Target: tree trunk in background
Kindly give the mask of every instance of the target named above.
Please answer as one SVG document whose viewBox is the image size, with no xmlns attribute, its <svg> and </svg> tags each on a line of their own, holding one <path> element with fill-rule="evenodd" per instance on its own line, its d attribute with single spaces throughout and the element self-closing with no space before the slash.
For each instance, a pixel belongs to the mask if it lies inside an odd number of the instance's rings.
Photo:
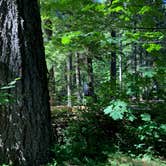
<svg viewBox="0 0 166 166">
<path fill-rule="evenodd" d="M 50 104 L 51 106 L 55 105 L 55 68 L 53 65 L 50 70 L 48 72 L 49 76 L 48 77 L 48 84 L 49 92 L 50 100 Z M 43 22 L 44 27 L 43 25 L 44 35 L 44 42 L 47 42 L 48 43 L 51 39 L 53 33 L 52 28 L 52 22 L 51 20 L 47 18 L 47 20 L 46 18 Z"/>
<path fill-rule="evenodd" d="M 144 51 L 142 47 L 139 45 L 139 55 L 138 59 L 139 67 L 143 67 L 144 56 L 142 55 L 144 55 Z M 141 85 L 139 88 L 139 101 L 142 101 L 143 99 L 143 88 Z M 142 73 L 140 73 L 139 74 L 142 78 Z"/>
<path fill-rule="evenodd" d="M 55 68 L 53 65 L 52 67 L 49 71 L 49 78 L 48 76 L 49 83 L 48 81 L 49 89 L 50 103 L 51 106 L 54 106 L 55 104 L 56 96 L 55 98 L 56 94 L 55 96 L 56 92 L 55 87 Z"/>
<path fill-rule="evenodd" d="M 38 166 L 47 162 L 49 158 L 49 150 L 51 143 L 51 123 L 49 103 L 49 97 L 48 93 L 46 71 L 47 73 L 43 44 L 41 29 L 41 23 L 39 9 L 37 1 L 23 0 L 1 0 L 0 3 L 0 68 L 0 77 L 1 83 L 6 83 L 16 78 L 20 77 L 20 81 L 17 82 L 16 87 L 10 93 L 14 94 L 15 101 L 12 105 L 6 105 L 5 110 L 0 110 L 0 163 L 8 163 L 19 166 Z"/>
<path fill-rule="evenodd" d="M 135 87 L 133 99 L 136 99 L 137 101 L 138 97 L 138 92 L 139 92 L 137 84 L 138 83 L 137 78 L 138 80 L 137 66 L 137 50 L 138 52 L 137 48 L 138 46 L 135 42 L 133 45 L 132 57 L 133 55 L 133 61 L 132 59 L 133 64 L 132 67 L 133 65 L 132 69 L 133 67 L 132 71 L 133 69 L 134 78 L 133 82 L 135 83 L 134 87 Z M 136 33 L 135 31 L 134 33 Z"/>
<path fill-rule="evenodd" d="M 120 53 L 119 58 L 119 86 L 121 92 L 122 90 L 122 55 Z M 122 45 L 121 43 L 121 47 L 122 49 Z"/>
<path fill-rule="evenodd" d="M 44 21 L 44 30 L 46 42 L 47 40 L 49 43 L 49 39 L 50 41 L 53 33 L 52 28 L 52 24 L 51 20 L 47 19 L 45 20 Z"/>
<path fill-rule="evenodd" d="M 93 65 L 92 58 L 91 57 L 87 57 L 87 65 L 88 79 L 89 92 L 89 96 L 95 97 L 94 96 L 94 82 L 93 69 Z"/>
<path fill-rule="evenodd" d="M 67 69 L 67 98 L 68 96 L 67 100 L 67 104 L 70 108 L 72 105 L 72 101 L 71 97 L 72 93 L 72 54 L 69 54 L 67 58 L 67 63 L 66 61 Z"/>
<path fill-rule="evenodd" d="M 111 86 L 113 88 L 111 88 L 114 92 L 116 88 L 116 50 L 115 46 L 116 46 L 114 43 L 112 47 L 113 49 L 111 53 L 111 63 L 110 72 Z M 116 35 L 116 31 L 115 33 L 114 29 L 111 33 L 112 38 L 115 39 Z"/>
<path fill-rule="evenodd" d="M 80 65 L 79 54 L 77 53 L 75 53 L 76 65 L 75 69 L 76 75 L 76 79 L 77 93 L 77 103 L 80 103 L 81 101 L 81 80 L 80 69 Z"/>
</svg>

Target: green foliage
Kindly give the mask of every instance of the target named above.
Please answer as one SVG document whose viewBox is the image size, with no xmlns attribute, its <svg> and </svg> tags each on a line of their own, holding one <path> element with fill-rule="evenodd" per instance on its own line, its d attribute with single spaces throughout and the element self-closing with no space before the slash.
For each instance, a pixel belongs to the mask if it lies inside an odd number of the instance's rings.
<svg viewBox="0 0 166 166">
<path fill-rule="evenodd" d="M 62 44 L 66 45 L 71 43 L 72 39 L 74 39 L 78 37 L 81 33 L 80 31 L 74 31 L 76 32 L 72 32 L 65 34 L 64 35 L 61 40 Z"/>
<path fill-rule="evenodd" d="M 11 97 L 11 95 L 7 93 L 0 92 L 0 105 L 2 105 L 6 104 L 10 102 L 9 97 Z"/>
<path fill-rule="evenodd" d="M 109 115 L 113 120 L 121 120 L 125 118 L 129 120 L 130 121 L 134 121 L 136 117 L 132 114 L 130 109 L 128 108 L 128 104 L 126 102 L 119 100 L 114 100 L 112 101 L 111 101 L 109 106 L 104 109 L 104 113 Z"/>
<path fill-rule="evenodd" d="M 159 126 L 156 122 L 151 119 L 149 114 L 145 113 L 138 115 L 139 119 L 129 123 L 125 121 L 126 124 L 122 124 L 118 122 L 111 120 L 101 113 L 97 112 L 96 108 L 99 106 L 92 106 L 90 110 L 86 110 L 86 112 L 70 113 L 67 111 L 54 112 L 54 123 L 58 124 L 62 127 L 61 132 L 61 137 L 63 134 L 63 140 L 57 142 L 52 150 L 53 150 L 55 160 L 52 165 L 75 165 L 94 166 L 92 165 L 100 166 L 111 165 L 115 164 L 121 165 L 144 164 L 151 165 L 152 163 L 157 166 L 163 165 L 164 166 L 164 162 L 157 160 L 153 161 L 152 154 L 155 154 L 156 145 L 163 147 L 165 141 L 164 139 L 166 135 L 165 124 Z M 128 155 L 121 153 L 114 153 L 118 151 L 123 151 L 124 153 L 128 153 Z M 66 123 L 65 127 L 62 123 Z M 161 154 L 164 152 L 163 150 Z"/>
<path fill-rule="evenodd" d="M 114 120 L 118 120 L 123 119 L 125 111 L 126 112 L 128 112 L 127 107 L 127 103 L 123 102 L 125 101 L 118 100 L 114 100 L 112 101 L 111 101 L 109 106 L 105 109 L 104 108 L 104 113 L 106 114 L 110 114 L 108 115 L 114 119 Z"/>
<path fill-rule="evenodd" d="M 13 101 L 13 95 L 12 95 L 6 91 L 14 88 L 15 88 L 15 85 L 18 80 L 20 79 L 18 78 L 17 78 L 13 81 L 12 81 L 5 86 L 2 86 L 0 89 L 0 105 L 3 105 Z"/>
<path fill-rule="evenodd" d="M 145 50 L 150 53 L 153 51 L 158 51 L 163 47 L 159 44 L 155 44 L 153 43 L 151 44 L 146 44 L 142 45 L 147 49 Z"/>
<path fill-rule="evenodd" d="M 54 161 L 46 165 L 49 166 L 58 166 L 56 161 L 54 159 Z"/>
<path fill-rule="evenodd" d="M 103 126 L 111 125 L 111 123 L 108 118 L 104 116 L 101 114 L 99 114 L 92 110 L 86 110 L 86 112 L 78 111 L 78 113 L 74 115 L 72 121 L 71 119 L 72 115 L 68 116 L 65 115 L 64 117 L 68 122 L 66 126 L 61 130 L 63 133 L 63 140 L 60 141 L 61 143 L 55 145 L 53 150 L 55 154 L 55 158 L 59 166 L 60 165 L 74 164 L 79 165 L 91 165 L 100 163 L 104 162 L 105 159 L 106 161 L 106 154 L 104 154 L 108 151 L 114 151 L 115 149 L 112 144 L 113 139 L 113 135 L 110 133 L 112 133 L 114 129 L 108 130 L 107 132 L 107 129 Z M 57 117 L 56 115 L 55 121 L 57 121 Z M 62 119 L 62 115 L 61 118 L 59 115 L 59 119 Z M 70 113 L 65 112 L 68 114 Z M 58 111 L 57 114 L 59 114 Z"/>
<path fill-rule="evenodd" d="M 145 14 L 145 13 L 150 11 L 151 9 L 151 7 L 149 6 L 143 6 L 139 12 L 139 14 Z"/>
<path fill-rule="evenodd" d="M 154 68 L 145 67 L 141 67 L 140 66 L 139 71 L 142 75 L 142 77 L 143 77 L 146 78 L 144 77 L 149 78 L 154 78 L 156 75 L 157 74 Z"/>
<path fill-rule="evenodd" d="M 119 149 L 123 151 L 128 151 L 126 152 L 132 155 L 138 155 L 142 157 L 146 154 L 150 155 L 159 154 L 163 155 L 165 154 L 165 150 L 164 148 L 166 132 L 165 127 L 165 121 L 159 120 L 161 121 L 157 121 L 157 118 L 162 117 L 162 112 L 161 112 L 157 115 L 158 117 L 155 116 L 155 111 L 154 107 L 151 111 L 146 110 L 142 111 L 134 111 L 135 108 L 133 106 L 133 111 L 130 110 L 127 103 L 123 101 L 119 100 L 113 100 L 110 104 L 104 111 L 104 113 L 109 115 L 112 119 L 119 122 L 118 127 L 119 125 L 120 129 L 118 133 L 118 137 L 115 139 L 117 142 Z M 156 109 L 160 109 L 160 106 L 157 106 Z M 141 110 L 141 106 L 138 105 L 137 108 L 138 106 Z M 143 105 L 143 107 L 148 107 L 144 105 Z M 124 125 L 122 127 L 120 123 Z"/>
<path fill-rule="evenodd" d="M 151 116 L 150 115 L 146 113 L 147 114 L 141 114 L 141 117 L 143 121 L 151 121 Z"/>
<path fill-rule="evenodd" d="M 75 62 L 75 53 L 78 53 L 80 57 L 79 68 L 80 66 L 81 84 L 88 81 L 88 68 L 85 63 L 87 57 L 91 58 L 93 62 L 93 71 L 96 99 L 96 103 L 86 96 L 87 101 L 86 103 L 89 108 L 88 113 L 84 113 L 80 116 L 76 116 L 71 120 L 66 113 L 59 113 L 57 120 L 61 117 L 61 121 L 56 123 L 65 122 L 64 129 L 60 130 L 61 143 L 55 145 L 54 149 L 56 160 L 55 164 L 60 165 L 97 165 L 99 161 L 108 158 L 109 149 L 117 149 L 134 156 L 142 156 L 155 154 L 161 156 L 165 154 L 164 146 L 165 142 L 165 122 L 164 103 L 166 91 L 164 90 L 165 82 L 165 44 L 164 46 L 166 32 L 161 28 L 165 27 L 165 13 L 162 5 L 162 1 L 126 0 L 114 0 L 110 5 L 110 1 L 98 3 L 88 0 L 73 1 L 69 0 L 57 1 L 50 0 L 46 2 L 41 0 L 42 8 L 42 16 L 43 24 L 45 20 L 49 19 L 52 24 L 51 28 L 44 24 L 43 28 L 50 28 L 53 32 L 50 40 L 45 39 L 45 47 L 48 67 L 49 71 L 53 68 L 55 68 L 54 78 L 55 76 L 55 93 L 60 99 L 60 104 L 64 104 L 66 99 L 66 61 L 70 53 L 73 57 L 74 68 Z M 112 83 L 110 80 L 110 65 L 112 52 L 116 52 L 116 86 L 112 87 Z M 74 101 L 77 91 L 73 80 L 72 82 L 73 90 L 72 98 L 73 104 L 78 104 Z M 129 164 L 119 162 L 113 159 L 111 164 Z M 116 37 L 111 36 L 112 31 L 116 31 Z M 75 74 L 75 68 L 70 74 Z M 99 111 L 104 110 L 104 115 Z M 100 166 L 104 163 L 100 162 Z M 81 91 L 84 88 L 80 87 Z M 108 131 L 113 132 L 108 134 Z"/>
</svg>

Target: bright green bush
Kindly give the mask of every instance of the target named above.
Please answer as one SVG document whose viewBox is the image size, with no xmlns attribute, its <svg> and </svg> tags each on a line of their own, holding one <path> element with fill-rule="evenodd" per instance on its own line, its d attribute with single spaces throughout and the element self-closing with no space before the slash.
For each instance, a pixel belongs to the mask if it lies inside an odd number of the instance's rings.
<svg viewBox="0 0 166 166">
<path fill-rule="evenodd" d="M 164 103 L 154 103 L 153 106 L 149 105 L 147 104 L 149 103 L 144 103 L 143 107 L 141 105 L 137 104 L 131 110 L 131 104 L 120 100 L 115 100 L 111 101 L 109 106 L 107 106 L 104 110 L 105 115 L 109 115 L 110 119 L 114 120 L 119 122 L 118 126 L 122 126 L 121 127 L 117 134 L 117 139 L 115 139 L 120 149 L 121 150 L 127 152 L 131 154 L 137 155 L 152 154 L 163 156 L 165 156 L 166 152 L 165 147 L 164 149 L 166 142 L 166 126 L 164 118 L 163 111 L 158 111 L 158 109 L 164 108 Z M 141 108 L 150 108 L 148 109 L 143 109 L 142 111 Z M 134 110 L 134 109 L 140 109 L 140 110 Z M 156 117 L 156 113 L 157 111 L 157 115 Z"/>
</svg>

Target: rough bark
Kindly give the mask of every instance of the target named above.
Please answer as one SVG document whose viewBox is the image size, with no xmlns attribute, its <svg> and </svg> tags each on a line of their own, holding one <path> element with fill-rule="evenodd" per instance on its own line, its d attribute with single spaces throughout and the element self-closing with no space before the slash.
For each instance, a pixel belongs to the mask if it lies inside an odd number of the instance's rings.
<svg viewBox="0 0 166 166">
<path fill-rule="evenodd" d="M 51 132 L 50 117 L 49 98 L 47 84 L 45 58 L 40 24 L 41 24 L 39 9 L 37 4 L 37 0 L 32 1 L 28 0 L 0 0 L 0 5 L 0 76 L 1 83 L 6 83 L 15 78 L 20 77 L 20 81 L 17 81 L 16 88 L 9 92 L 14 95 L 15 101 L 13 104 L 6 106 L 5 110 L 0 110 L 0 163 L 9 163 L 14 165 L 27 166 L 38 166 L 48 161 L 49 149 L 51 142 Z"/>
</svg>

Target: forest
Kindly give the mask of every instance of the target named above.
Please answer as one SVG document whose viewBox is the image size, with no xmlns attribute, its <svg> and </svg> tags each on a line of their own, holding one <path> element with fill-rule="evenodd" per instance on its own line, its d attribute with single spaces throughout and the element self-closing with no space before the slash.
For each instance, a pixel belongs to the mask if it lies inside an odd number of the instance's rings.
<svg viewBox="0 0 166 166">
<path fill-rule="evenodd" d="M 166 0 L 160 0 L 37 0 L 0 0 L 0 166 L 166 166 L 166 40 Z"/>
</svg>

